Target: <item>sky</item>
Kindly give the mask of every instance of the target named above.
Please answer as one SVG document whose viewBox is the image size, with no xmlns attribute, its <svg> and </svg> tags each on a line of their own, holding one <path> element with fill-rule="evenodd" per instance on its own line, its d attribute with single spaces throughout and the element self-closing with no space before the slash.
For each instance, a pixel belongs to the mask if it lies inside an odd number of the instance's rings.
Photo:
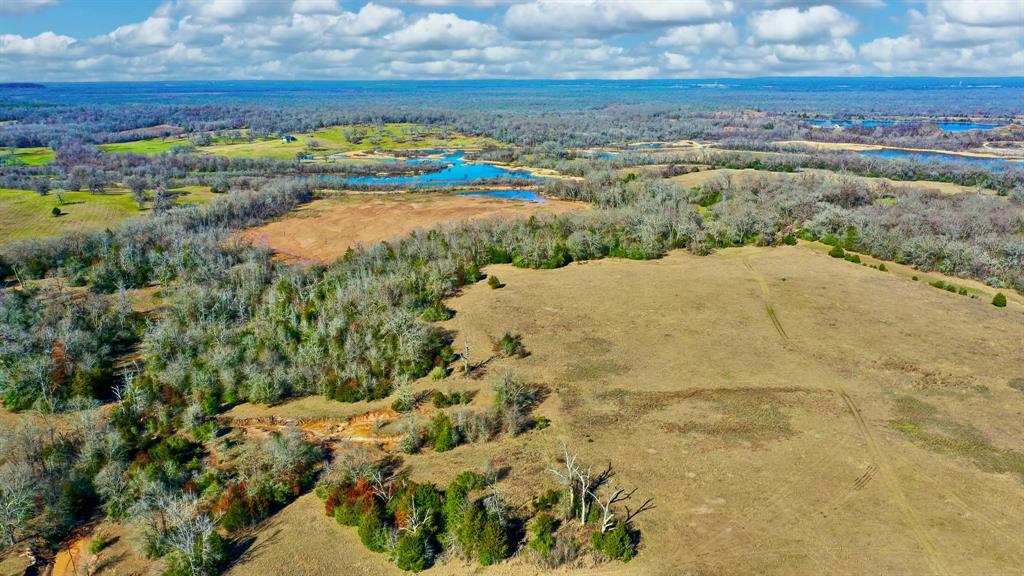
<svg viewBox="0 0 1024 576">
<path fill-rule="evenodd" d="M 1024 76 L 1024 0 L 848 0 L 835 2 L 796 0 L 275 0 L 0 0 L 0 81 L 214 80 L 219 79 L 324 79 L 347 80 L 518 78 L 585 79 L 711 78 L 782 76 Z"/>
</svg>

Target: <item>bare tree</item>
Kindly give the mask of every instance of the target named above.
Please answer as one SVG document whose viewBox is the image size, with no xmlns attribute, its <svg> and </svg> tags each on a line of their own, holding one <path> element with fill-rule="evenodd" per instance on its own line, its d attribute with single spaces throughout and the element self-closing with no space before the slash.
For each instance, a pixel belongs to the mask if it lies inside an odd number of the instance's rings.
<svg viewBox="0 0 1024 576">
<path fill-rule="evenodd" d="M 464 341 L 464 348 L 461 357 L 463 363 L 464 373 L 469 374 L 472 368 L 471 357 L 471 350 L 470 343 L 467 337 Z"/>
<path fill-rule="evenodd" d="M 614 508 L 615 504 L 624 503 L 630 501 L 638 488 L 634 488 L 628 492 L 621 488 L 613 489 L 603 500 L 593 492 L 590 493 L 594 501 L 602 509 L 602 514 L 600 531 L 603 533 L 614 527 L 616 523 L 616 514 Z M 636 516 L 643 512 L 654 508 L 653 502 L 653 498 L 648 498 L 635 511 L 630 509 L 629 505 L 624 505 L 626 513 L 623 523 L 628 525 Z"/>
<path fill-rule="evenodd" d="M 208 568 L 213 552 L 211 548 L 211 535 L 216 528 L 215 522 L 209 515 L 204 513 L 182 519 L 169 534 L 168 541 L 168 547 L 187 563 L 191 576 L 206 576 L 209 572 Z"/>
<path fill-rule="evenodd" d="M 579 469 L 577 465 L 577 455 L 569 453 L 566 443 L 562 441 L 563 454 L 563 458 L 561 462 L 561 466 L 552 466 L 548 468 L 548 471 L 556 476 L 567 492 L 569 497 L 568 510 L 572 510 L 576 502 L 576 479 L 578 475 Z"/>
<path fill-rule="evenodd" d="M 34 484 L 32 470 L 26 463 L 4 464 L 0 469 L 0 541 L 4 542 L 5 547 L 13 546 L 16 542 L 16 532 L 20 530 L 25 520 L 32 516 L 34 505 Z"/>
</svg>

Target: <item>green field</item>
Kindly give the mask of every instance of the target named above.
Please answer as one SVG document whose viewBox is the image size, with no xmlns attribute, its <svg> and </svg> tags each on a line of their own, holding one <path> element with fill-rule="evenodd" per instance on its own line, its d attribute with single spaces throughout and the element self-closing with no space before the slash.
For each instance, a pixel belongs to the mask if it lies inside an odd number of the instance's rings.
<svg viewBox="0 0 1024 576">
<path fill-rule="evenodd" d="M 198 148 L 201 152 L 231 157 L 255 157 L 293 159 L 300 153 L 310 153 L 315 156 L 322 156 L 336 153 L 356 151 L 449 148 L 480 148 L 498 143 L 488 138 L 468 136 L 439 128 L 407 123 L 389 123 L 379 130 L 373 125 L 356 125 L 331 127 L 304 134 L 293 133 L 295 141 L 285 142 L 279 137 L 257 139 L 253 141 L 224 141 L 216 138 L 214 144 Z M 190 146 L 188 138 L 176 136 L 100 145 L 100 149 L 108 152 L 146 154 L 159 154 L 177 147 Z M 54 154 L 50 150 L 48 159 L 39 163 L 52 160 Z M 317 143 L 316 147 L 311 148 L 311 143 Z M 49 150 L 45 149 L 20 149 L 25 150 Z"/>
<path fill-rule="evenodd" d="M 46 165 L 55 159 L 55 153 L 50 147 L 32 147 L 30 148 L 20 148 L 14 149 L 14 155 L 15 163 L 32 166 Z M 10 154 L 10 149 L 0 150 L 0 160 Z"/>
<path fill-rule="evenodd" d="M 51 214 L 52 208 L 58 205 L 58 197 L 54 192 L 44 197 L 27 190 L 0 189 L 0 244 L 13 241 L 54 236 L 69 232 L 101 230 L 112 227 L 130 217 L 148 213 L 148 208 L 140 210 L 129 192 L 121 190 L 100 194 L 85 192 L 63 192 L 64 204 L 60 206 L 63 215 L 55 217 Z M 207 186 L 190 186 L 171 190 L 187 194 L 178 198 L 178 203 L 200 203 L 208 201 L 213 195 Z"/>
<path fill-rule="evenodd" d="M 319 145 L 310 152 L 316 156 L 342 152 L 377 150 L 393 150 L 435 148 L 479 148 L 497 143 L 490 139 L 463 135 L 452 131 L 442 135 L 440 128 L 422 126 L 414 124 L 385 124 L 381 131 L 370 125 L 345 126 L 326 128 L 307 134 L 292 134 L 297 140 L 293 142 L 285 142 L 280 138 L 269 138 L 248 142 L 222 143 L 200 148 L 204 152 L 235 157 L 265 157 L 285 159 L 295 158 L 298 153 L 309 150 L 311 141 Z"/>
<path fill-rule="evenodd" d="M 124 153 L 130 153 L 150 155 L 163 153 L 177 147 L 185 147 L 190 146 L 190 142 L 186 138 L 178 137 L 171 137 L 167 138 L 154 138 L 143 140 L 99 145 L 99 148 L 107 152 Z"/>
</svg>

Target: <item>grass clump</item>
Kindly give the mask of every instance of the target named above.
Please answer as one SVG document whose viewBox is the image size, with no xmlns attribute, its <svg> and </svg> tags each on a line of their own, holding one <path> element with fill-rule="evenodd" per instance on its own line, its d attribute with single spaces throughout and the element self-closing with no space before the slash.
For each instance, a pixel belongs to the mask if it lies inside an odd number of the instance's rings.
<svg viewBox="0 0 1024 576">
<path fill-rule="evenodd" d="M 516 333 L 509 331 L 505 331 L 499 339 L 495 342 L 494 346 L 495 352 L 498 352 L 507 357 L 517 357 L 522 358 L 528 355 L 522 341 L 522 336 Z"/>
<path fill-rule="evenodd" d="M 471 399 L 467 391 L 457 391 L 449 392 L 448 394 L 438 391 L 433 397 L 433 405 L 437 408 L 445 408 L 457 405 L 468 404 Z"/>
<path fill-rule="evenodd" d="M 88 546 L 88 550 L 91 555 L 95 555 L 107 547 L 112 543 L 112 539 L 105 534 L 101 532 L 94 535 L 90 540 Z"/>
</svg>

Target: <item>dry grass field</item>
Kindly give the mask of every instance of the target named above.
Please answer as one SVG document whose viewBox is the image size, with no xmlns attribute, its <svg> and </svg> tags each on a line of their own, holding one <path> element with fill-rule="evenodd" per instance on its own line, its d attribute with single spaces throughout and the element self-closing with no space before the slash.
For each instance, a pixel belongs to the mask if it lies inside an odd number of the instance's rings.
<svg viewBox="0 0 1024 576">
<path fill-rule="evenodd" d="M 699 186 L 712 179 L 727 176 L 737 183 L 760 177 L 780 180 L 805 177 L 809 175 L 822 178 L 834 178 L 838 177 L 833 171 L 818 169 L 804 169 L 797 173 L 774 172 L 749 169 L 738 169 L 720 168 L 700 171 L 678 176 L 672 177 L 672 181 L 685 188 Z M 863 181 L 873 189 L 877 189 L 883 185 L 893 188 L 910 188 L 920 190 L 934 190 L 944 194 L 955 194 L 978 193 L 989 195 L 995 195 L 995 191 L 988 189 L 965 186 L 947 182 L 925 181 L 899 181 L 886 178 L 867 177 L 852 175 L 843 175 L 842 177 Z M 624 169 L 619 172 L 628 173 L 637 169 Z"/>
<path fill-rule="evenodd" d="M 470 406 L 479 409 L 491 402 L 489 379 L 509 368 L 550 392 L 535 413 L 552 419 L 550 428 L 440 453 L 429 451 L 404 458 L 413 479 L 447 484 L 461 469 L 482 469 L 487 463 L 509 472 L 499 485 L 512 505 L 525 508 L 534 494 L 555 484 L 545 468 L 565 441 L 594 468 L 615 465 L 614 483 L 655 499 L 656 508 L 637 518 L 643 537 L 639 557 L 628 563 L 596 564 L 589 559 L 558 574 L 753 575 L 887 574 L 926 575 L 1014 575 L 1024 563 L 1024 381 L 1024 308 L 1017 301 L 1002 309 L 898 276 L 836 260 L 806 246 L 728 249 L 704 258 L 677 251 L 658 261 L 603 260 L 550 271 L 489 267 L 507 286 L 496 291 L 477 283 L 447 303 L 457 314 L 443 325 L 456 333 L 456 351 L 468 340 L 479 361 L 490 353 L 490 339 L 509 329 L 522 333 L 529 357 L 488 362 L 484 378 L 418 382 L 420 389 L 480 391 Z M 399 574 L 384 556 L 366 551 L 353 529 L 338 526 L 309 493 L 263 524 L 243 545 L 244 552 L 229 575 Z M 548 572 L 520 556 L 486 569 L 456 562 L 437 565 L 428 574 L 539 574 Z M 302 400 L 267 409 L 238 408 L 240 418 L 277 412 L 301 418 Z M 309 408 L 319 418 L 332 412 L 314 401 Z M 382 401 L 351 407 L 368 410 L 388 405 Z"/>
<path fill-rule="evenodd" d="M 343 197 L 317 200 L 301 207 L 286 217 L 246 232 L 244 237 L 253 242 L 265 244 L 287 258 L 328 262 L 343 256 L 349 247 L 402 237 L 419 228 L 430 228 L 447 222 L 496 217 L 513 217 L 545 212 L 561 213 L 586 208 L 583 204 L 553 200 L 542 203 L 508 200 L 492 197 L 421 193 L 397 194 L 354 194 Z"/>
</svg>

